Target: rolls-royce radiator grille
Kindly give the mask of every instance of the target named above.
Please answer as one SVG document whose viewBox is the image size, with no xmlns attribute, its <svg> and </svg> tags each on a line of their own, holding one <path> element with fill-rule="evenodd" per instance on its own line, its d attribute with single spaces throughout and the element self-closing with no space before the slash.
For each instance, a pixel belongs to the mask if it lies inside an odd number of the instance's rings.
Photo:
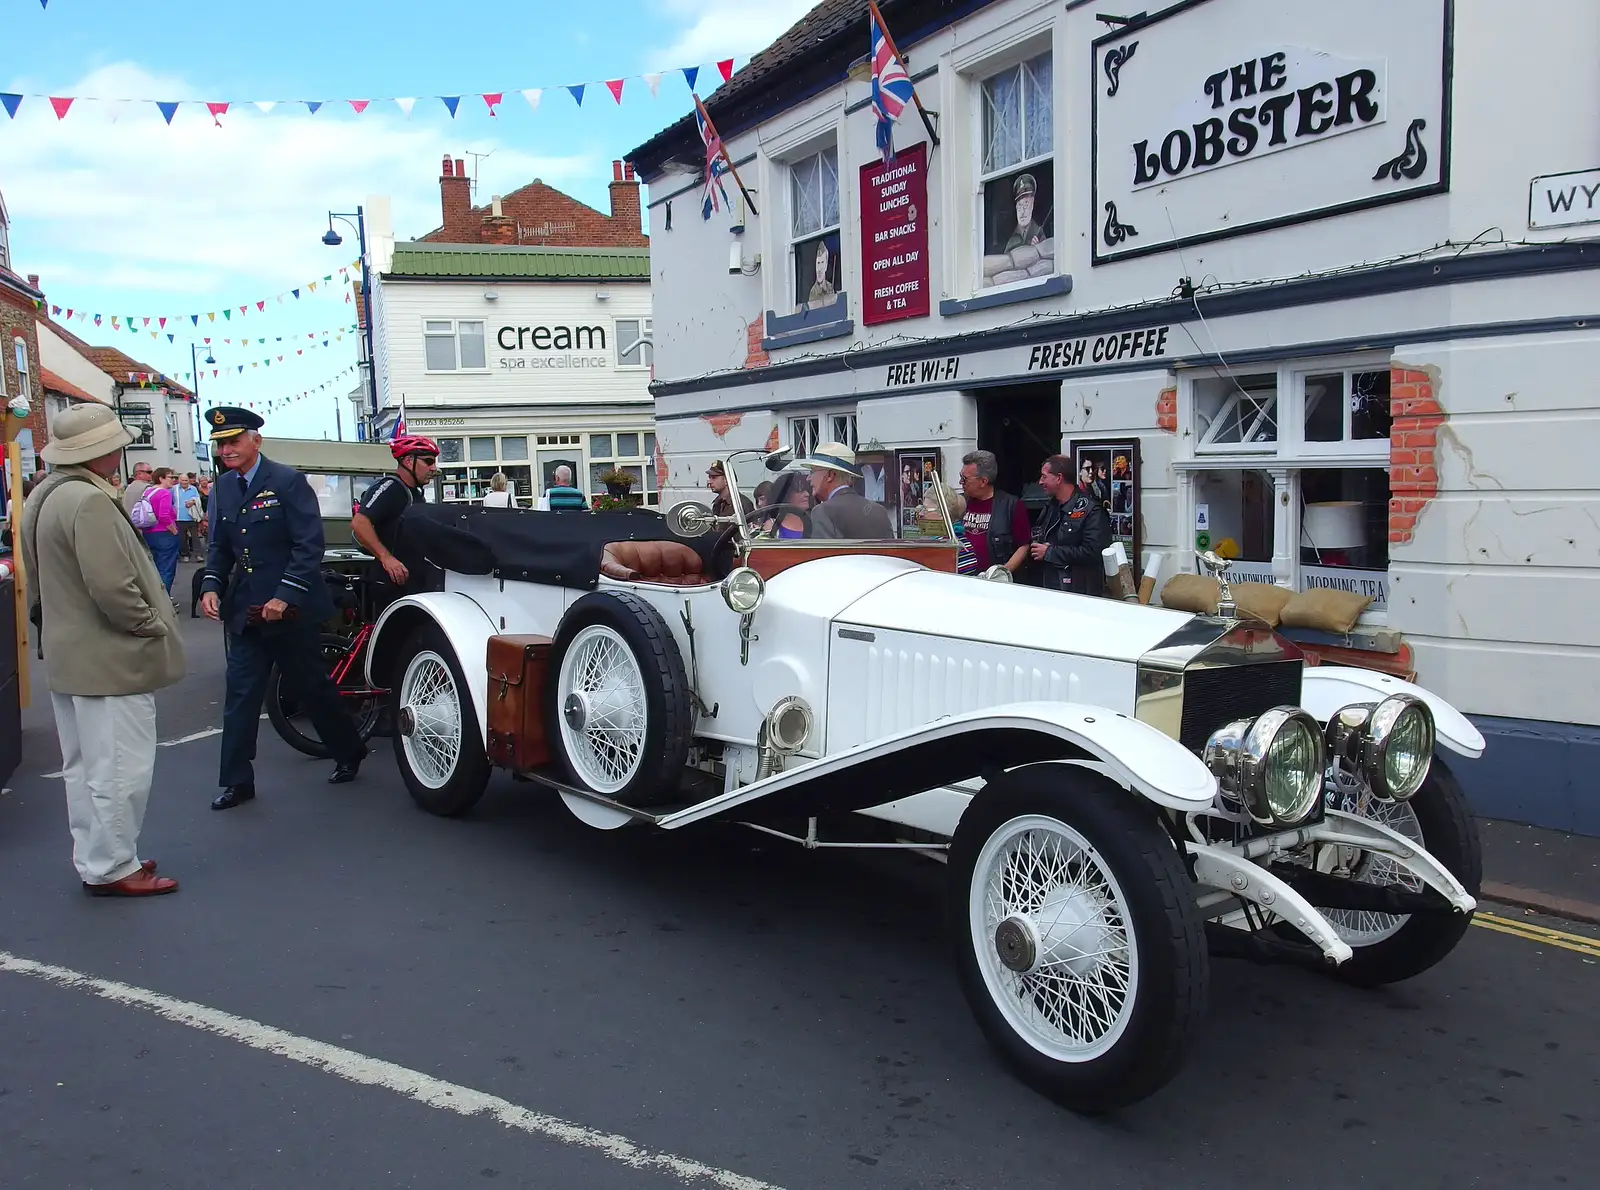
<svg viewBox="0 0 1600 1190">
<path fill-rule="evenodd" d="M 1187 670 L 1183 678 L 1180 741 L 1184 746 L 1197 751 L 1203 748 L 1212 733 L 1233 720 L 1255 716 L 1278 705 L 1300 705 L 1303 661 L 1297 660 Z"/>
</svg>

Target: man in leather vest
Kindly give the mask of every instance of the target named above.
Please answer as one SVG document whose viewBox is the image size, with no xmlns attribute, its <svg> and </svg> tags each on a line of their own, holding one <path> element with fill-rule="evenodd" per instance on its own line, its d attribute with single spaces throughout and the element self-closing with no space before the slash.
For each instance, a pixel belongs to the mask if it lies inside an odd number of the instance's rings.
<svg viewBox="0 0 1600 1190">
<path fill-rule="evenodd" d="M 994 483 L 998 475 L 998 460 L 991 451 L 975 450 L 962 457 L 961 488 L 967 504 L 962 526 L 977 558 L 979 573 L 993 565 L 1002 565 L 1020 582 L 1029 570 L 1028 546 L 1031 534 L 1026 508 L 1016 496 L 996 489 Z"/>
<path fill-rule="evenodd" d="M 1051 498 L 1041 515 L 1030 550 L 1032 557 L 1043 566 L 1045 588 L 1087 595 L 1104 595 L 1105 577 L 1101 552 L 1111 544 L 1109 513 L 1093 492 L 1073 481 L 1070 461 L 1063 455 L 1052 455 L 1042 464 L 1040 482 Z"/>
</svg>

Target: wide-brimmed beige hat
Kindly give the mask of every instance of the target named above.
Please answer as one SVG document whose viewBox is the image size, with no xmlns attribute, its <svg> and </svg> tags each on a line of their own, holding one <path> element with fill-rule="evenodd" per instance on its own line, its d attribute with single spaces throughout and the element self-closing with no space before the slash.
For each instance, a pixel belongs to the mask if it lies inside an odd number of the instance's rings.
<svg viewBox="0 0 1600 1190">
<path fill-rule="evenodd" d="M 828 442 L 820 445 L 810 454 L 795 461 L 792 465 L 810 470 L 830 470 L 858 478 L 862 478 L 862 472 L 857 462 L 855 454 L 848 446 L 838 442 Z"/>
<path fill-rule="evenodd" d="M 49 440 L 39 453 L 46 462 L 57 465 L 81 464 L 97 459 L 121 449 L 133 441 L 134 437 L 111 408 L 96 404 L 77 404 L 60 413 L 49 427 Z"/>
</svg>

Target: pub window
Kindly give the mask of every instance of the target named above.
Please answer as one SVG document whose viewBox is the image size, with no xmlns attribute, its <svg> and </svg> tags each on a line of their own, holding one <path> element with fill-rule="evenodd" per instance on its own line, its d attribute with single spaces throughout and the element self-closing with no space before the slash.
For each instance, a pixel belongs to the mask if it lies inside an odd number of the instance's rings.
<svg viewBox="0 0 1600 1190">
<path fill-rule="evenodd" d="M 621 319 L 616 322 L 617 358 L 619 367 L 650 367 L 653 363 L 652 318 L 639 319 Z"/>
<path fill-rule="evenodd" d="M 591 458 L 602 459 L 609 459 L 612 455 L 611 434 L 591 434 L 589 444 L 589 453 Z"/>
<path fill-rule="evenodd" d="M 842 443 L 855 450 L 858 444 L 857 433 L 857 417 L 854 413 L 834 415 L 830 418 L 831 430 L 831 440 Z"/>
<path fill-rule="evenodd" d="M 1350 590 L 1349 584 L 1340 582 L 1339 570 L 1388 570 L 1388 548 L 1389 476 L 1386 468 L 1316 468 L 1300 471 L 1301 532 L 1299 544 L 1303 586 L 1336 586 Z"/>
<path fill-rule="evenodd" d="M 430 372 L 438 372 L 485 369 L 487 365 L 483 321 L 426 320 L 424 324 L 425 369 Z"/>
<path fill-rule="evenodd" d="M 1385 450 L 1391 423 L 1390 396 L 1390 370 L 1386 367 L 1379 369 L 1350 369 L 1306 374 L 1303 384 L 1304 435 L 1307 450 L 1347 453 L 1367 453 Z"/>
<path fill-rule="evenodd" d="M 491 462 L 497 459 L 496 440 L 492 437 L 471 437 L 469 441 L 469 459 L 473 462 Z"/>
<path fill-rule="evenodd" d="M 820 417 L 798 417 L 789 419 L 790 434 L 788 439 L 795 458 L 801 458 L 811 455 L 815 450 L 820 440 Z"/>
<path fill-rule="evenodd" d="M 795 163 L 790 167 L 791 190 L 791 256 L 795 288 L 795 308 L 801 310 L 829 305 L 835 300 L 842 286 L 842 264 L 840 256 L 840 211 L 837 149 L 831 147 Z"/>
<path fill-rule="evenodd" d="M 983 79 L 980 86 L 982 142 L 979 204 L 983 254 L 982 287 L 1006 285 L 1054 274 L 1053 78 L 1051 54 L 1045 53 Z"/>
<path fill-rule="evenodd" d="M 1196 449 L 1202 451 L 1238 450 L 1242 449 L 1273 450 L 1278 440 L 1278 418 L 1277 373 L 1227 374 L 1194 381 L 1193 396 L 1197 440 Z"/>
<path fill-rule="evenodd" d="M 506 461 L 525 461 L 529 459 L 527 436 L 508 436 L 501 439 L 501 458 Z"/>
</svg>

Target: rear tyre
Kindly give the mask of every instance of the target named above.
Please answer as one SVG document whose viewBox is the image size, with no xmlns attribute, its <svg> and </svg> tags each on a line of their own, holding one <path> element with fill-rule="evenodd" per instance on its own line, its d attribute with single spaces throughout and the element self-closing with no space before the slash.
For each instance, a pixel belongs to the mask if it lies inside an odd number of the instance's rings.
<svg viewBox="0 0 1600 1190">
<path fill-rule="evenodd" d="M 282 681 L 281 671 L 274 665 L 269 675 L 265 700 L 265 709 L 271 724 L 287 744 L 306 755 L 321 759 L 333 758 L 333 754 L 322 742 L 309 718 L 301 711 L 295 698 Z M 357 703 L 341 698 L 342 703 L 355 719 L 360 737 L 364 743 L 371 737 L 382 713 L 383 701 L 377 697 Z M 329 675 L 349 655 L 350 639 L 331 633 L 323 633 L 319 639 L 319 646 Z M 364 682 L 364 675 L 356 679 Z"/>
<path fill-rule="evenodd" d="M 689 683 L 678 646 L 659 611 L 632 593 L 607 591 L 588 594 L 573 603 L 558 628 L 551 650 L 551 670 L 555 676 L 546 700 L 547 735 L 572 784 L 623 804 L 642 807 L 672 802 L 677 797 L 690 743 Z"/>
<path fill-rule="evenodd" d="M 423 809 L 438 816 L 459 816 L 470 810 L 483 795 L 491 770 L 466 680 L 448 638 L 431 623 L 414 632 L 403 650 L 391 700 L 396 728 L 392 738 L 398 767 L 413 800 Z"/>
<path fill-rule="evenodd" d="M 1086 1114 L 1110 1111 L 1152 1095 L 1175 1075 L 1205 1012 L 1210 964 L 1192 882 L 1154 807 L 1099 775 L 1074 766 L 1050 764 L 1015 770 L 989 783 L 963 815 L 949 851 L 949 913 L 959 981 L 981 1028 L 1007 1065 L 1029 1085 L 1067 1107 Z"/>
</svg>

